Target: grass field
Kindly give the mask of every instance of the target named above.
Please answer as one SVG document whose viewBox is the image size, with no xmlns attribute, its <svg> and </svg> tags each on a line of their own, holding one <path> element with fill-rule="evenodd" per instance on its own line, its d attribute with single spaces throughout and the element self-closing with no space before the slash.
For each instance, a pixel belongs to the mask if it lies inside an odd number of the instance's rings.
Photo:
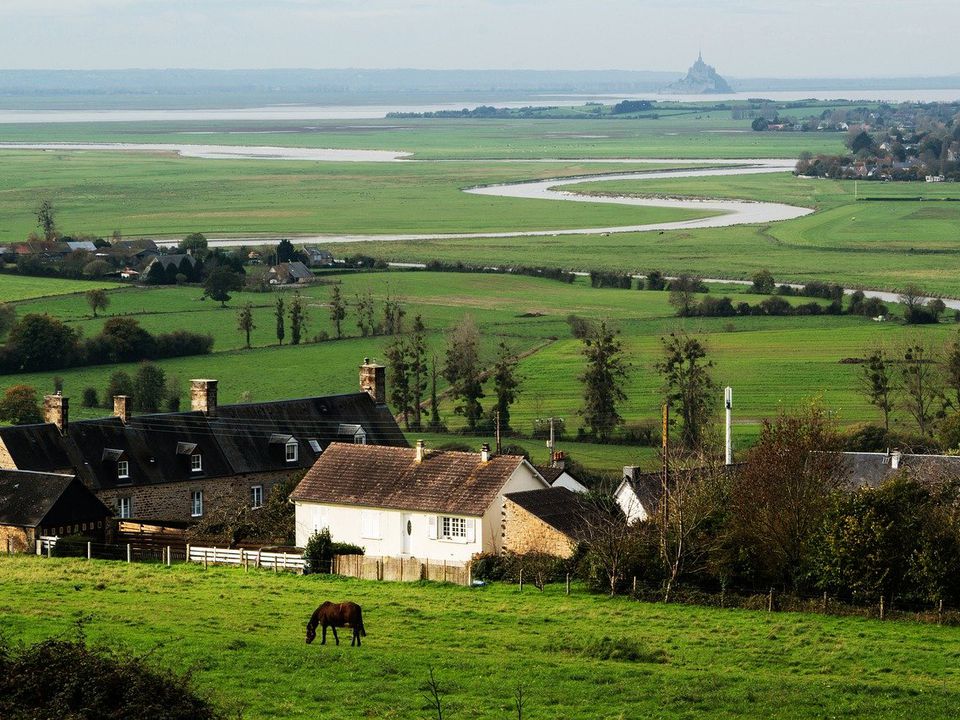
<svg viewBox="0 0 960 720">
<path fill-rule="evenodd" d="M 122 286 L 117 283 L 98 281 L 75 280 L 22 276 L 11 274 L 0 274 L 0 302 L 11 302 L 39 298 L 49 298 L 62 295 L 81 293 L 96 288 L 112 289 Z"/>
<path fill-rule="evenodd" d="M 0 605 L 5 633 L 14 640 L 35 641 L 54 635 L 70 637 L 78 617 L 90 641 L 149 655 L 152 662 L 183 671 L 191 668 L 196 683 L 226 709 L 243 711 L 243 718 L 394 718 L 401 720 L 432 717 L 423 694 L 430 667 L 444 692 L 445 716 L 452 718 L 515 718 L 511 700 L 518 683 L 524 686 L 525 718 L 825 718 L 940 718 L 953 716 L 960 700 L 956 658 L 960 657 L 960 628 L 784 613 L 773 614 L 641 603 L 590 595 L 578 588 L 567 598 L 559 585 L 540 592 L 498 585 L 480 588 L 342 580 L 194 566 L 163 567 L 65 559 L 27 557 L 0 558 Z M 304 625 L 314 607 L 325 599 L 357 601 L 363 608 L 368 635 L 361 648 L 303 643 Z M 635 660 L 600 659 L 603 640 L 635 651 Z"/>
<path fill-rule="evenodd" d="M 571 337 L 566 318 L 572 314 L 596 320 L 605 319 L 621 331 L 621 339 L 631 367 L 622 414 L 628 422 L 657 420 L 662 396 L 661 380 L 654 367 L 660 355 L 659 338 L 680 329 L 701 335 L 709 349 L 716 384 L 735 387 L 735 436 L 740 447 L 754 440 L 760 420 L 819 396 L 843 425 L 880 419 L 859 391 L 859 366 L 842 363 L 843 358 L 860 357 L 877 343 L 893 348 L 915 337 L 941 345 L 956 330 L 952 324 L 909 328 L 895 322 L 879 323 L 860 317 L 791 317 L 675 318 L 667 293 L 590 288 L 583 278 L 572 285 L 520 276 L 412 271 L 337 275 L 348 303 L 367 290 L 380 302 L 388 296 L 402 300 L 409 320 L 419 312 L 429 329 L 429 347 L 442 361 L 445 330 L 470 313 L 482 329 L 484 361 L 491 363 L 501 338 L 517 353 L 537 351 L 520 362 L 521 394 L 512 411 L 513 426 L 528 435 L 536 418 L 562 416 L 571 435 L 580 424 L 582 355 L 580 342 Z M 364 356 L 383 360 L 388 337 L 359 338 L 352 310 L 348 310 L 344 340 L 278 347 L 274 336 L 273 293 L 237 293 L 226 310 L 202 298 L 196 287 L 128 288 L 111 291 L 107 314 L 132 316 L 153 333 L 184 328 L 213 334 L 214 354 L 161 361 L 162 367 L 181 381 L 186 404 L 186 380 L 195 377 L 218 377 L 222 403 L 355 391 L 357 366 Z M 102 393 L 111 372 L 121 368 L 133 374 L 136 365 L 94 367 L 4 377 L 5 382 L 24 382 L 49 392 L 55 374 L 63 378 L 65 392 L 76 399 L 71 409 L 73 417 L 99 417 L 105 410 L 79 407 L 83 387 L 92 386 Z M 59 317 L 89 337 L 100 331 L 105 318 L 92 319 L 82 294 L 17 302 L 18 315 L 40 311 Z M 582 462 L 610 472 L 625 464 L 647 464 L 654 459 L 648 448 L 585 446 L 566 449 Z M 308 309 L 308 339 L 321 332 L 334 336 L 326 305 L 332 287 L 314 284 L 302 290 Z M 243 349 L 243 336 L 236 328 L 236 308 L 247 300 L 254 304 L 253 350 Z M 717 286 L 712 293 L 754 303 L 762 299 L 736 286 Z M 448 425 L 454 430 L 463 423 L 446 400 L 441 407 Z M 893 424 L 910 428 L 907 413 L 896 412 Z M 490 406 L 493 389 L 488 387 L 484 407 Z M 545 457 L 540 442 L 528 446 Z M 482 440 L 468 437 L 463 441 L 476 445 Z"/>
</svg>

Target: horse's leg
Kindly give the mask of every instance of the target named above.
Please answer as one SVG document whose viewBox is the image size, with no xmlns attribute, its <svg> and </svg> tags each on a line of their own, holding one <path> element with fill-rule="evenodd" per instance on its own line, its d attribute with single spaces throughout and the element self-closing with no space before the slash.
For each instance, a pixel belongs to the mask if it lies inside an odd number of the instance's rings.
<svg viewBox="0 0 960 720">
<path fill-rule="evenodd" d="M 357 647 L 360 647 L 361 643 L 361 638 L 359 628 L 358 626 L 355 626 L 353 630 L 354 637 L 356 638 L 356 643 Z"/>
<path fill-rule="evenodd" d="M 336 645 L 339 645 L 339 641 L 336 626 L 332 625 L 331 627 L 336 643 Z"/>
<path fill-rule="evenodd" d="M 321 644 L 325 646 L 327 630 L 327 625 L 323 623 L 322 630 L 322 640 Z"/>
</svg>

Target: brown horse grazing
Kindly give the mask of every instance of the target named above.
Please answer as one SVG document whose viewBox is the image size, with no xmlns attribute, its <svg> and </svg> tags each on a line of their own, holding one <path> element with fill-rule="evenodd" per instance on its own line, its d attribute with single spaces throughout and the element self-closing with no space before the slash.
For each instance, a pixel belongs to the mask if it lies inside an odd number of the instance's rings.
<svg viewBox="0 0 960 720">
<path fill-rule="evenodd" d="M 310 645 L 316 636 L 316 629 L 319 624 L 322 628 L 322 639 L 321 644 L 325 644 L 327 628 L 331 627 L 337 645 L 340 645 L 336 627 L 352 627 L 351 647 L 355 642 L 358 648 L 361 644 L 361 638 L 366 636 L 362 618 L 361 606 L 353 602 L 345 602 L 337 604 L 326 601 L 315 610 L 306 626 L 306 643 Z"/>
</svg>

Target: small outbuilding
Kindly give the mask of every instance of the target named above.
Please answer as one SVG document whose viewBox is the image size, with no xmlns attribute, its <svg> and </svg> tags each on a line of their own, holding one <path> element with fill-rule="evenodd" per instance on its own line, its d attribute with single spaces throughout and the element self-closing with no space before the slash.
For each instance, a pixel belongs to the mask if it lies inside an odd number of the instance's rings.
<svg viewBox="0 0 960 720">
<path fill-rule="evenodd" d="M 97 541 L 103 541 L 110 525 L 113 513 L 105 504 L 74 475 L 16 470 L 0 469 L 0 551 L 32 552 L 38 537 L 45 536 L 83 535 Z"/>
<path fill-rule="evenodd" d="M 281 263 L 277 265 L 270 267 L 266 274 L 267 282 L 272 285 L 290 284 L 297 283 L 303 284 L 311 282 L 316 278 L 304 263 L 297 261 L 295 262 Z"/>
<path fill-rule="evenodd" d="M 549 488 L 517 492 L 507 494 L 504 512 L 504 551 L 521 554 L 535 552 L 566 558 L 572 555 L 578 543 L 585 538 L 584 527 L 591 510 L 583 503 L 580 494 L 559 485 Z"/>
</svg>

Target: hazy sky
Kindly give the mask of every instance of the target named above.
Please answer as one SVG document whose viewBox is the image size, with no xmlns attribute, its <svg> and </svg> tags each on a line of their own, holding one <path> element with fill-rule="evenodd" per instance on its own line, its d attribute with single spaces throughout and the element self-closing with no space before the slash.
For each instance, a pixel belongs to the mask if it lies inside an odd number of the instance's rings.
<svg viewBox="0 0 960 720">
<path fill-rule="evenodd" d="M 723 74 L 742 77 L 839 77 L 940 75 L 960 73 L 960 58 L 955 49 L 956 28 L 960 25 L 960 0 L 148 0 L 0 0 L 0 68 L 62 68 L 201 67 L 205 68 L 346 67 L 487 68 L 686 70 L 702 45 L 705 59 Z"/>
</svg>

